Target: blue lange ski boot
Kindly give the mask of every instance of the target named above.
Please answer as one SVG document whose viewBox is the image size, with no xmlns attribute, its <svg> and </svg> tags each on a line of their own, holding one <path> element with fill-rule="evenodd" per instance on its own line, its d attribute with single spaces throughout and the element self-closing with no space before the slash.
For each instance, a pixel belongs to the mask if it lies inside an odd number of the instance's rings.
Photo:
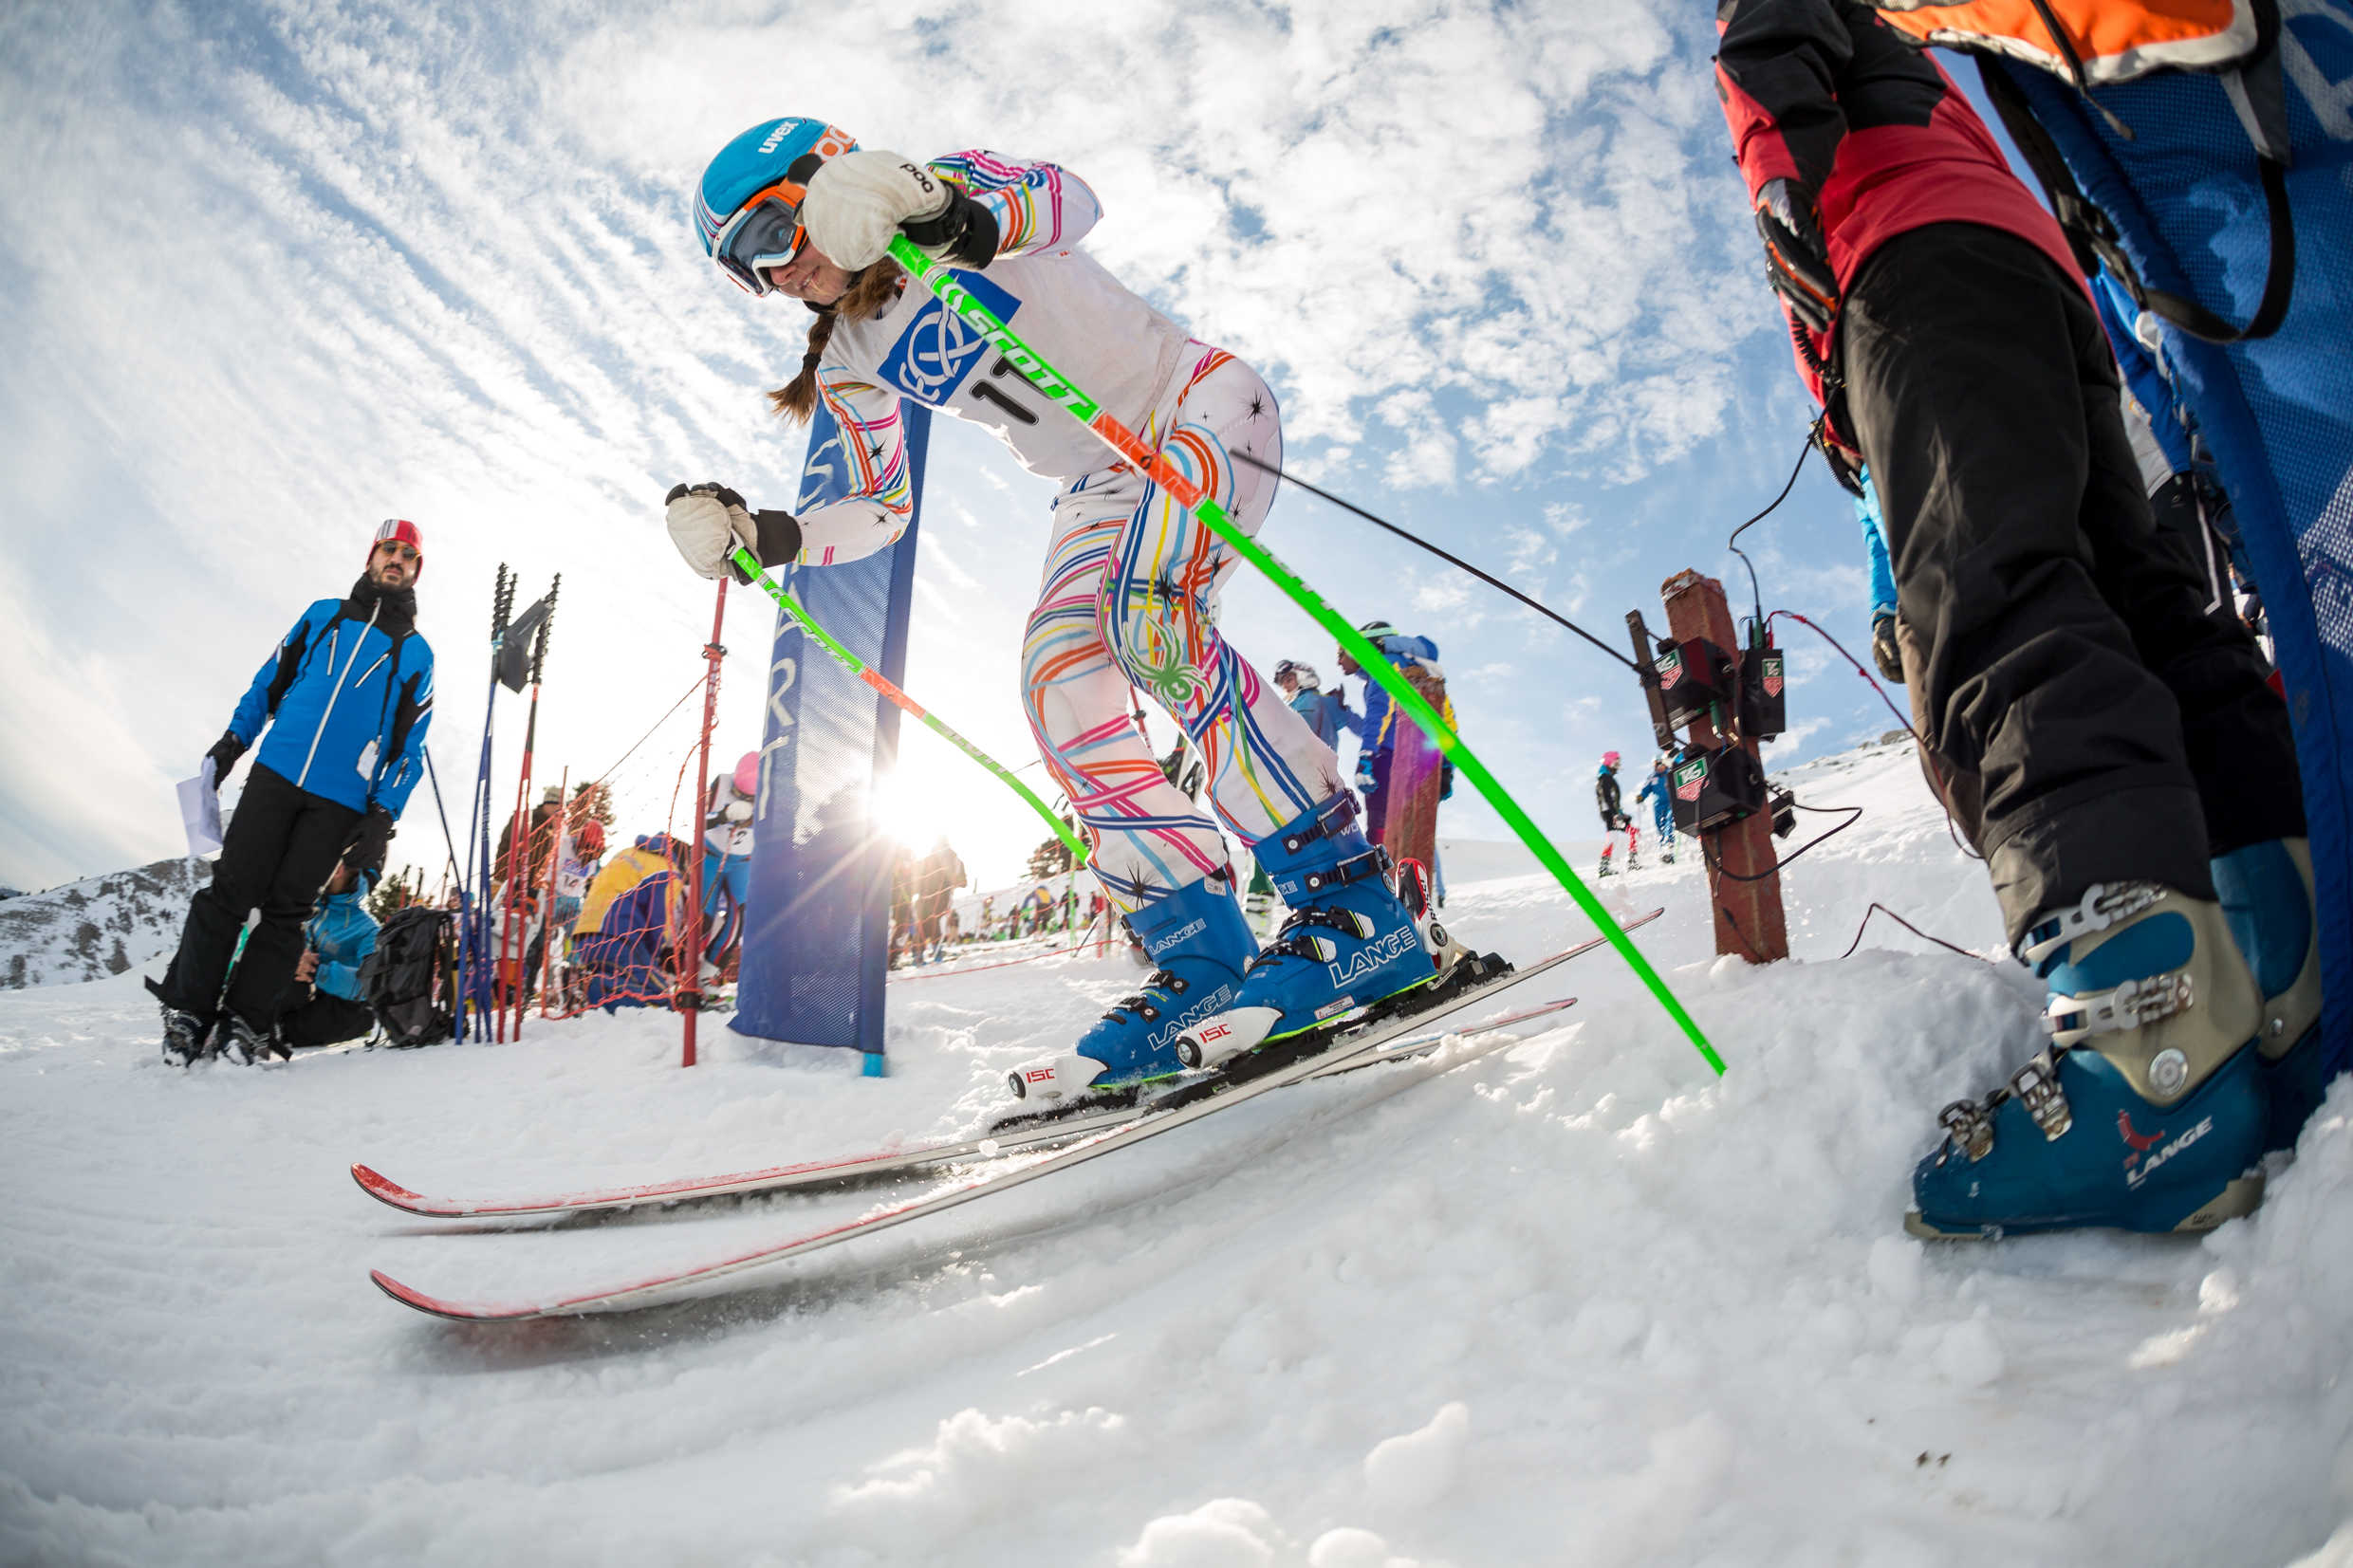
<svg viewBox="0 0 2353 1568">
<path fill-rule="evenodd" d="M 1947 1139 L 1917 1167 L 1907 1230 L 1927 1238 L 1991 1239 L 2005 1234 L 2099 1227 L 2146 1232 L 2206 1230 L 2258 1207 L 2268 1104 L 2255 1039 L 2262 1000 L 2220 906 L 2149 882 L 2093 885 L 2076 908 L 2048 913 L 2030 927 L 2018 953 L 2046 981 L 2051 995 L 2045 1022 L 2053 1042 L 1982 1102 L 1957 1101 L 1939 1114 Z"/>
<path fill-rule="evenodd" d="M 2224 915 L 2254 976 L 2263 1002 L 2258 1040 L 2270 1109 L 2265 1152 L 2293 1148 L 2304 1126 L 2325 1096 L 2326 1085 L 2318 1024 L 2323 994 L 2309 842 L 2302 838 L 2262 841 L 2214 858 L 2211 866 Z"/>
<path fill-rule="evenodd" d="M 1176 1042 L 1177 1053 L 1187 1066 L 1214 1067 L 1266 1042 L 1346 1019 L 1347 1015 L 1432 982 L 1470 953 L 1450 940 L 1428 910 L 1412 910 L 1388 880 L 1389 855 L 1369 843 L 1356 823 L 1357 801 L 1343 791 L 1277 828 L 1252 849 L 1290 913 L 1272 942 L 1251 963 L 1237 1000 L 1214 1020 L 1187 1031 Z"/>
<path fill-rule="evenodd" d="M 1258 949 L 1234 892 L 1230 869 L 1222 869 L 1204 879 L 1154 899 L 1126 918 L 1156 967 L 1138 993 L 1121 1000 L 1080 1039 L 1070 1053 L 1017 1067 L 1008 1078 L 1015 1098 L 1030 1102 L 1024 1111 L 1109 1095 L 1182 1071 L 1175 1045 L 1181 1030 L 1234 1005 L 1244 972 Z"/>
</svg>

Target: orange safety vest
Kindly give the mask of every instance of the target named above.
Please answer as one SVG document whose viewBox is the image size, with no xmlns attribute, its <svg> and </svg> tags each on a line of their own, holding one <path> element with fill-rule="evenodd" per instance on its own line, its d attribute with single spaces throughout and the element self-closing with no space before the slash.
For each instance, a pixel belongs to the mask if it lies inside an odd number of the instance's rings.
<svg viewBox="0 0 2353 1568">
<path fill-rule="evenodd" d="M 1997 52 L 2054 73 L 2083 87 L 2124 82 L 2165 68 L 2203 71 L 2227 70 L 2246 61 L 2264 40 L 2260 0 L 1969 0 L 1954 4 L 1924 3 L 1920 0 L 1867 0 L 1892 27 L 1928 45 Z"/>
</svg>

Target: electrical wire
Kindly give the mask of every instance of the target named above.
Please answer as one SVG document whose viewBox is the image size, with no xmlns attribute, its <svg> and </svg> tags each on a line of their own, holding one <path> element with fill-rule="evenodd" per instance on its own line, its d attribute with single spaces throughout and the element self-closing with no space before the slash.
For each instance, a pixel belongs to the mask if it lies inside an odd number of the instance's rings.
<svg viewBox="0 0 2353 1568">
<path fill-rule="evenodd" d="M 1753 883 L 1770 879 L 1816 846 L 1850 827 L 1864 812 L 1861 805 L 1827 808 L 1805 806 L 1792 800 L 1788 802 L 1793 809 L 1824 814 L 1849 813 L 1846 820 L 1800 846 L 1787 857 L 1778 858 L 1774 867 L 1758 874 L 1738 874 L 1722 867 L 1719 859 L 1709 859 L 1707 836 L 1699 836 L 1703 858 L 1712 872 L 1739 882 Z"/>
<path fill-rule="evenodd" d="M 1765 619 L 1757 576 L 1752 562 L 1735 544 L 1739 536 L 1773 511 L 1785 501 L 1793 489 L 1796 479 L 1803 469 L 1807 452 L 1813 448 L 1810 434 L 1800 452 L 1781 491 L 1769 505 L 1732 531 L 1727 541 L 1727 549 L 1741 558 L 1751 579 L 1752 600 L 1754 614 L 1752 623 L 1762 623 Z"/>
<path fill-rule="evenodd" d="M 1639 674 L 1639 668 L 1632 660 L 1538 600 L 1467 562 L 1424 540 L 1418 536 L 1248 452 L 1236 451 L 1232 454 L 1244 462 L 1323 499 L 1460 568 L 1587 641 L 1610 658 Z"/>
<path fill-rule="evenodd" d="M 1951 800 L 1950 785 L 1939 759 L 1879 683 L 1830 634 L 1804 615 L 1790 610 L 1776 610 L 1769 619 L 1786 617 L 1812 629 L 1856 670 L 1857 673 L 1867 682 L 1917 746 L 1947 822 L 1949 836 L 1965 858 L 1982 861 L 1984 858 L 1960 833 Z"/>
<path fill-rule="evenodd" d="M 1869 906 L 1849 948 L 1840 955 L 1841 960 L 1852 956 L 1859 949 L 1864 931 L 1873 913 L 1884 913 L 1917 936 L 1959 954 L 1992 964 L 1984 956 L 1925 932 L 1885 905 L 1875 901 Z"/>
</svg>

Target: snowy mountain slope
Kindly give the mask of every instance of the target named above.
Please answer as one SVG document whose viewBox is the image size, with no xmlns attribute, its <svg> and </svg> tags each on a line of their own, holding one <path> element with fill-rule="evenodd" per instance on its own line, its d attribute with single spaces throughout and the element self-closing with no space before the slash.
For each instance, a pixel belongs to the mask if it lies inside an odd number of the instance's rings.
<svg viewBox="0 0 2353 1568">
<path fill-rule="evenodd" d="M 175 858 L 0 902 L 0 989 L 88 981 L 121 972 L 175 947 L 195 889 L 210 876 L 209 863 Z"/>
<path fill-rule="evenodd" d="M 533 1024 L 520 1045 L 311 1057 L 279 1071 L 160 1068 L 136 977 L 1 996 L 0 1561 L 1309 1564 L 2287 1563 L 2322 1546 L 2353 1502 L 2353 1091 L 2340 1089 L 2259 1214 L 2199 1243 L 2083 1237 L 1932 1250 L 1899 1234 L 1906 1177 L 1942 1101 L 1985 1087 L 2033 1038 L 2018 971 L 1942 951 L 1878 920 L 1857 957 L 1835 962 L 1875 896 L 1939 937 L 1990 950 L 1999 932 L 1981 870 L 1956 855 L 1905 750 L 1889 748 L 1791 772 L 1803 801 L 1867 811 L 1788 873 L 1794 962 L 1761 970 L 1710 957 L 1696 866 L 1653 869 L 1603 886 L 1616 908 L 1669 907 L 1641 937 L 1731 1064 L 1716 1081 L 1615 960 L 1600 953 L 1563 972 L 1584 1003 L 1540 1040 L 1408 1089 L 1376 1072 L 1285 1091 L 1065 1175 L 659 1310 L 490 1331 L 417 1318 L 365 1284 L 370 1264 L 435 1288 L 571 1279 L 812 1227 L 873 1193 L 771 1200 L 505 1233 L 412 1221 L 367 1202 L 343 1175 L 355 1156 L 433 1190 L 493 1190 L 735 1167 L 972 1127 L 1010 1064 L 1065 1037 L 1133 981 L 1125 959 L 1068 958 L 892 987 L 891 1079 L 819 1052 L 768 1056 L 721 1032 L 711 1064 L 682 1073 L 666 1015 Z M 1527 875 L 1457 885 L 1449 922 L 1473 941 L 1530 955 L 1585 932 L 1564 894 Z"/>
</svg>

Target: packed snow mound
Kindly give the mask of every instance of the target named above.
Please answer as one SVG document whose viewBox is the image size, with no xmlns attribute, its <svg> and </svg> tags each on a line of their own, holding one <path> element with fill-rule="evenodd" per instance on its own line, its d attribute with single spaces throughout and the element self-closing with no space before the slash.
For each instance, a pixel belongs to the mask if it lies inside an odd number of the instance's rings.
<svg viewBox="0 0 2353 1568">
<path fill-rule="evenodd" d="M 1806 804 L 1865 810 L 1786 875 L 1793 961 L 1759 968 L 1715 956 L 1695 858 L 1598 885 L 1613 910 L 1668 912 L 1636 934 L 1730 1064 L 1717 1079 L 1611 952 L 1595 952 L 1497 1004 L 1583 998 L 1524 1043 L 1431 1077 L 1385 1068 L 1270 1093 L 1095 1163 L 649 1311 L 471 1328 L 417 1316 L 369 1286 L 368 1267 L 449 1295 L 597 1284 L 814 1230 L 906 1194 L 872 1189 L 516 1226 L 423 1223 L 370 1203 L 344 1173 L 357 1158 L 422 1191 L 488 1196 L 750 1168 L 974 1130 L 1012 1064 L 1065 1042 L 1136 980 L 1127 959 L 1077 954 L 890 985 L 889 1079 L 862 1079 L 855 1054 L 766 1048 L 705 1026 L 702 1067 L 678 1069 L 678 1020 L 652 1012 L 527 1025 L 519 1044 L 307 1055 L 281 1069 L 163 1069 L 136 976 L 0 996 L 0 1562 L 886 1564 L 1617 1565 L 2342 1564 L 2353 1462 L 2353 1085 L 2340 1084 L 2254 1214 L 2198 1241 L 2093 1235 L 1929 1247 L 1900 1233 L 1909 1173 L 1944 1101 L 1990 1087 L 2038 1042 L 2033 992 L 2007 959 L 1983 869 L 1957 850 L 1904 747 L 1788 771 Z M 1543 876 L 1502 875 L 1455 885 L 1447 923 L 1469 941 L 1526 959 L 1590 934 L 1567 895 Z M 1854 957 L 1841 958 L 1875 899 L 1973 958 L 1875 917 Z"/>
<path fill-rule="evenodd" d="M 173 858 L 0 901 L 0 989 L 91 981 L 128 970 L 175 949 L 194 892 L 211 877 L 209 862 Z"/>
</svg>

